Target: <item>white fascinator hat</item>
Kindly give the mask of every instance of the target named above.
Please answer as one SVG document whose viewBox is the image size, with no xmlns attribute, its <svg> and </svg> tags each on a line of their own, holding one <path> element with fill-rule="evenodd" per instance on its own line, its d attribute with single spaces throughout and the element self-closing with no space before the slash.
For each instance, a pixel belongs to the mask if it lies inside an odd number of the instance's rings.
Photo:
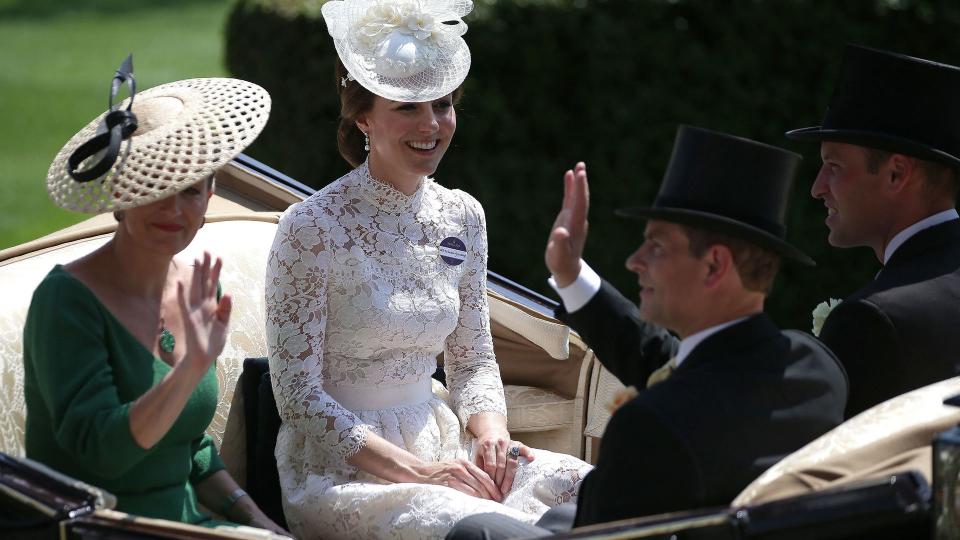
<svg viewBox="0 0 960 540">
<path fill-rule="evenodd" d="M 449 94 L 463 82 L 469 70 L 471 59 L 469 48 L 461 36 L 468 30 L 461 18 L 474 9 L 472 0 L 331 0 L 322 5 L 322 13 L 340 59 L 350 76 L 340 83 L 346 85 L 351 78 L 374 94 L 394 101 L 417 102 L 431 101 Z"/>
</svg>

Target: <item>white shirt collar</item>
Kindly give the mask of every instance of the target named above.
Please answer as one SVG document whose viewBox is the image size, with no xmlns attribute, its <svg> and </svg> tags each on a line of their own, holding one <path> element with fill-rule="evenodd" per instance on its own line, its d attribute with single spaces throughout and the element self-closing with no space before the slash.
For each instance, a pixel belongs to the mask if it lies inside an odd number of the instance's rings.
<svg viewBox="0 0 960 540">
<path fill-rule="evenodd" d="M 744 317 L 739 318 L 704 329 L 689 336 L 680 341 L 678 351 L 675 357 L 675 367 L 678 367 L 693 350 L 697 346 L 708 337 L 718 332 L 745 320 L 754 315 L 749 315 Z"/>
<path fill-rule="evenodd" d="M 897 249 L 910 238 L 917 233 L 923 230 L 951 220 L 960 219 L 960 215 L 956 209 L 949 209 L 922 219 L 899 232 L 889 242 L 884 251 L 883 264 L 887 263 Z"/>
</svg>

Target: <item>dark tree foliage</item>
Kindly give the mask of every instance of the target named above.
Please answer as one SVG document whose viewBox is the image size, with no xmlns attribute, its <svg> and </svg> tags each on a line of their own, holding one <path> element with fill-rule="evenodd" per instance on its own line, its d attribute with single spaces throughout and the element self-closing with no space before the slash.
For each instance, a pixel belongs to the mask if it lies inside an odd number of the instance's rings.
<svg viewBox="0 0 960 540">
<path fill-rule="evenodd" d="M 643 224 L 614 217 L 614 208 L 651 203 L 669 157 L 678 123 L 717 129 L 791 149 L 806 157 L 793 194 L 787 237 L 820 262 L 814 270 L 785 263 L 767 309 L 782 326 L 809 329 L 811 308 L 828 297 L 844 297 L 869 278 L 880 268 L 869 249 L 837 250 L 826 244 L 825 207 L 808 194 L 819 165 L 818 146 L 791 142 L 782 135 L 788 129 L 818 124 L 828 101 L 845 43 L 856 43 L 960 65 L 960 5 L 954 0 L 595 0 L 485 0 L 466 18 L 473 65 L 458 112 L 458 133 L 435 177 L 444 185 L 469 191 L 485 206 L 489 231 L 491 268 L 541 292 L 550 293 L 542 260 L 545 240 L 562 198 L 562 173 L 580 159 L 588 163 L 592 199 L 590 235 L 585 259 L 629 297 L 637 291 L 635 276 L 624 269 L 623 261 L 639 245 Z M 227 62 L 234 75 L 262 84 L 274 96 L 272 120 L 249 153 L 315 187 L 324 185 L 349 170 L 336 151 L 335 129 L 338 107 L 333 78 L 334 50 L 315 1 L 298 1 L 241 0 L 233 10 L 227 29 Z"/>
</svg>

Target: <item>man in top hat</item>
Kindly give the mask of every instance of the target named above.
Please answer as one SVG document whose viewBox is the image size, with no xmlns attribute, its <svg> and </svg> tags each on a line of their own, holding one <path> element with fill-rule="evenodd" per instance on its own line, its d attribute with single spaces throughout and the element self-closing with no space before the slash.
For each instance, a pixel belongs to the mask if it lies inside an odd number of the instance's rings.
<svg viewBox="0 0 960 540">
<path fill-rule="evenodd" d="M 821 141 L 822 166 L 811 189 L 812 196 L 825 202 L 830 245 L 841 247 L 869 246 L 883 266 L 874 279 L 845 300 L 828 315 L 820 336 L 844 364 L 850 383 L 847 417 L 904 392 L 956 375 L 960 366 L 960 273 L 960 217 L 955 209 L 960 156 L 960 68 L 887 52 L 850 46 L 822 125 L 788 132 L 791 139 Z"/>
<path fill-rule="evenodd" d="M 641 288 L 639 309 L 596 275 L 580 258 L 587 235 L 588 188 L 584 164 L 566 173 L 564 203 L 549 238 L 545 259 L 565 305 L 556 315 L 579 333 L 604 365 L 625 384 L 640 388 L 638 395 L 615 410 L 604 434 L 597 463 L 581 485 L 573 523 L 577 526 L 698 507 L 728 504 L 746 485 L 777 460 L 841 423 L 847 385 L 842 368 L 827 348 L 806 333 L 780 330 L 762 310 L 782 257 L 809 264 L 813 261 L 783 239 L 787 197 L 800 157 L 779 148 L 700 128 L 680 127 L 667 173 L 653 207 L 618 210 L 623 217 L 648 220 L 640 248 L 627 259 L 627 267 L 638 275 Z M 461 521 L 447 538 L 495 538 L 541 534 L 548 530 L 483 513 Z M 551 510 L 545 519 L 561 517 Z"/>
</svg>

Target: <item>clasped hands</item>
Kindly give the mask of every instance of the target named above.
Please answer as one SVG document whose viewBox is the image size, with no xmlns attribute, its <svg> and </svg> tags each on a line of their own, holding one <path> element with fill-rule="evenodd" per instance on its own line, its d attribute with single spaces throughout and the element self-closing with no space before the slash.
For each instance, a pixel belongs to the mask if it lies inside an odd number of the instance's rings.
<svg viewBox="0 0 960 540">
<path fill-rule="evenodd" d="M 505 430 L 501 433 L 485 434 L 477 439 L 475 458 L 476 466 L 480 469 L 491 479 L 498 489 L 498 496 L 491 499 L 499 501 L 511 490 L 521 456 L 529 462 L 535 459 L 533 452 L 525 445 L 517 441 L 511 440 L 509 434 Z"/>
<path fill-rule="evenodd" d="M 501 502 L 512 487 L 521 456 L 528 461 L 534 461 L 534 454 L 526 445 L 510 439 L 509 434 L 505 432 L 481 436 L 477 440 L 475 461 L 460 459 L 441 462 L 423 464 L 421 472 L 425 482 L 446 486 L 475 497 Z"/>
</svg>

